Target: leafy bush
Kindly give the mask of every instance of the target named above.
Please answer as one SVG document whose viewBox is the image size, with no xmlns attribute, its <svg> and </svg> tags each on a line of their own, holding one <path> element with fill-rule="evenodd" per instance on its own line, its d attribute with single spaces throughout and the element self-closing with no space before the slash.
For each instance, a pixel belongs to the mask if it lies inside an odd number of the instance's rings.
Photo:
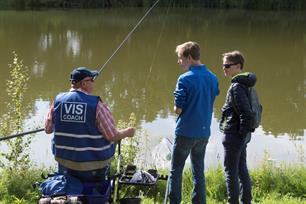
<svg viewBox="0 0 306 204">
<path fill-rule="evenodd" d="M 31 167 L 26 169 L 5 169 L 1 171 L 0 182 L 0 203 L 35 203 L 38 201 L 39 195 L 38 191 L 33 188 L 33 184 L 38 181 L 42 181 L 41 174 L 47 171 L 45 170 L 47 169 Z"/>
</svg>

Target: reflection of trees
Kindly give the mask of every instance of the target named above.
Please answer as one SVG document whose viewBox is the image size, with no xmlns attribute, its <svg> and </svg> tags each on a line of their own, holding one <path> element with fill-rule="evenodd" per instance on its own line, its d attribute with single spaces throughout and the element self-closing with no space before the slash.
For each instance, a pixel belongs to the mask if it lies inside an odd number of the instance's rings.
<svg viewBox="0 0 306 204">
<path fill-rule="evenodd" d="M 122 67 L 121 71 L 116 71 L 113 75 L 113 79 L 104 82 L 104 87 L 108 87 L 102 93 L 103 98 L 111 104 L 115 115 L 120 118 L 126 118 L 129 116 L 129 112 L 135 112 L 138 119 L 144 120 L 150 122 L 154 120 L 159 115 L 166 118 L 172 109 L 172 89 L 174 88 L 175 76 L 170 76 L 171 72 L 164 72 L 158 67 L 150 73 L 145 68 L 149 66 L 144 64 L 140 63 L 136 65 L 138 68 L 132 72 L 125 70 L 127 67 Z M 176 68 L 174 67 L 165 67 L 165 69 Z M 110 90 L 112 94 L 106 94 Z"/>
<path fill-rule="evenodd" d="M 295 136 L 302 135 L 305 128 L 305 67 L 303 55 L 305 44 L 302 40 L 305 35 L 305 16 L 282 12 L 275 13 L 263 12 L 182 9 L 171 9 L 169 15 L 165 17 L 165 9 L 156 9 L 142 24 L 127 43 L 106 68 L 96 82 L 96 91 L 112 108 L 116 119 L 127 119 L 131 112 L 135 112 L 138 119 L 152 122 L 157 116 L 166 117 L 172 113 L 173 99 L 172 93 L 178 76 L 181 72 L 180 68 L 176 65 L 175 46 L 187 40 L 198 41 L 202 47 L 202 60 L 216 73 L 220 80 L 221 95 L 217 98 L 215 106 L 215 117 L 220 118 L 220 111 L 229 82 L 223 75 L 221 68 L 221 53 L 235 49 L 241 50 L 245 55 L 247 59 L 246 67 L 256 73 L 259 79 L 257 87 L 264 107 L 263 130 L 276 136 L 285 133 Z M 100 67 L 107 59 L 144 12 L 140 9 L 112 9 L 108 10 L 61 11 L 31 12 L 18 13 L 10 12 L 0 14 L 0 43 L 3 47 L 1 51 L 0 59 L 1 67 L 6 67 L 9 61 L 12 50 L 16 50 L 23 59 L 25 64 L 32 66 L 33 74 L 28 88 L 32 93 L 25 100 L 32 104 L 38 97 L 50 101 L 57 92 L 69 89 L 68 77 L 71 69 L 77 66 Z M 6 69 L 0 68 L 0 86 L 8 75 Z M 160 39 L 161 29 L 165 22 L 165 28 Z M 1 104 L 0 113 L 6 112 Z M 4 90 L 0 90 L 1 98 L 4 94 Z"/>
</svg>

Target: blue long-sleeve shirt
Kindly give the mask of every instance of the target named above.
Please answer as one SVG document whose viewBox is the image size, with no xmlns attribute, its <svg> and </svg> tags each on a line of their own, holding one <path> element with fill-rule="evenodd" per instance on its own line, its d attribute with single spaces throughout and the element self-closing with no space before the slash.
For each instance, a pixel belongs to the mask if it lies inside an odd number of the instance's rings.
<svg viewBox="0 0 306 204">
<path fill-rule="evenodd" d="M 207 69 L 205 65 L 191 66 L 188 71 L 183 74 L 178 78 L 175 91 L 174 90 L 175 104 L 177 107 L 182 109 L 182 113 L 177 117 L 176 125 L 175 134 L 179 136 L 191 137 L 196 138 L 208 138 L 210 135 L 210 128 L 215 97 L 219 94 L 218 79 L 211 71 Z"/>
</svg>

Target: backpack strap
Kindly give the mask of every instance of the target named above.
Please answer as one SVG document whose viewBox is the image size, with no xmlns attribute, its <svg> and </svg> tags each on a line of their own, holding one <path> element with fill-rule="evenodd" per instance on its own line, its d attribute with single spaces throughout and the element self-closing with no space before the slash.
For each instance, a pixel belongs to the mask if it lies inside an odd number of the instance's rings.
<svg viewBox="0 0 306 204">
<path fill-rule="evenodd" d="M 232 89 L 233 89 L 234 83 L 232 83 L 230 89 L 230 95 L 232 99 L 231 103 L 235 113 L 239 116 L 240 115 L 236 105 L 236 103 Z"/>
<path fill-rule="evenodd" d="M 234 110 L 235 112 L 238 116 L 240 115 L 236 104 L 237 104 L 235 99 L 234 96 L 232 89 L 233 89 L 234 84 L 238 84 L 242 86 L 243 86 L 243 87 L 245 90 L 248 97 L 249 102 L 250 104 L 249 93 L 249 88 L 246 86 L 242 84 L 238 83 L 232 83 L 230 87 L 230 94 L 232 99 L 232 103 L 231 101 Z"/>
</svg>

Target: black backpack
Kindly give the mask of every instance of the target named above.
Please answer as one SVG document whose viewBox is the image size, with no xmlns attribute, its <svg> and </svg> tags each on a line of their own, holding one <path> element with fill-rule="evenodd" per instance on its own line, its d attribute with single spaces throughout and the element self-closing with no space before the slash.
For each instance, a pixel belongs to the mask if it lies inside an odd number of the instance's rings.
<svg viewBox="0 0 306 204">
<path fill-rule="evenodd" d="M 258 95 L 255 88 L 253 87 L 247 87 L 248 93 L 247 93 L 249 100 L 249 101 L 253 115 L 253 119 L 251 124 L 251 128 L 254 129 L 258 128 L 261 123 L 262 111 L 263 109 L 261 103 L 260 103 Z M 239 115 L 234 98 L 232 93 L 231 91 L 233 102 L 233 107 L 236 113 Z"/>
</svg>

